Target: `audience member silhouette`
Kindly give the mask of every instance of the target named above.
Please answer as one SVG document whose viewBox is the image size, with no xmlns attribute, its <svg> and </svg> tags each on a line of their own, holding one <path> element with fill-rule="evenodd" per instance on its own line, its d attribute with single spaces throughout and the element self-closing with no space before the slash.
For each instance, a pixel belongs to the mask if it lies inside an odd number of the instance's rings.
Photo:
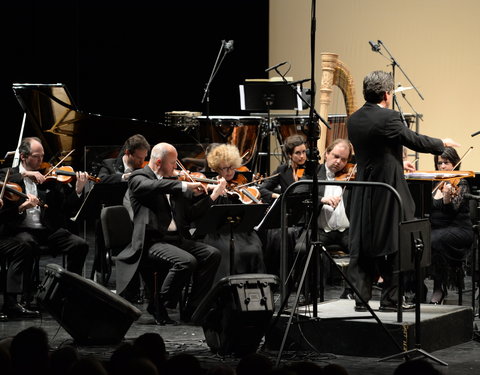
<svg viewBox="0 0 480 375">
<path fill-rule="evenodd" d="M 394 375 L 440 375 L 443 373 L 432 365 L 433 364 L 423 359 L 418 359 L 414 360 L 410 360 L 402 363 L 394 370 Z"/>
<path fill-rule="evenodd" d="M 138 337 L 134 342 L 133 346 L 137 353 L 142 357 L 149 359 L 156 367 L 159 373 L 161 373 L 163 369 L 168 358 L 168 354 L 166 350 L 164 341 L 160 334 L 151 332 L 153 333 L 145 333 Z"/>
<path fill-rule="evenodd" d="M 252 353 L 245 356 L 241 359 L 237 365 L 236 370 L 236 375 L 262 375 L 266 374 L 273 369 L 273 364 L 271 360 L 267 357 L 259 353 Z"/>
<path fill-rule="evenodd" d="M 49 348 L 48 337 L 46 333 L 42 328 L 36 327 L 30 327 L 16 334 L 11 343 L 10 352 L 12 363 L 13 373 L 16 375 L 45 375 L 49 373 Z"/>
<path fill-rule="evenodd" d="M 65 374 L 70 375 L 108 375 L 107 371 L 98 358 L 91 357 L 82 358 L 75 363 L 73 365 L 69 372 Z"/>
<path fill-rule="evenodd" d="M 199 361 L 196 357 L 190 354 L 186 353 L 182 353 L 173 356 L 168 359 L 166 363 L 165 371 L 165 375 L 203 375 L 204 373 Z"/>
<path fill-rule="evenodd" d="M 50 358 L 50 366 L 52 375 L 62 375 L 67 374 L 76 362 L 80 359 L 77 349 L 72 346 L 67 345 L 57 349 L 51 353 Z"/>
</svg>

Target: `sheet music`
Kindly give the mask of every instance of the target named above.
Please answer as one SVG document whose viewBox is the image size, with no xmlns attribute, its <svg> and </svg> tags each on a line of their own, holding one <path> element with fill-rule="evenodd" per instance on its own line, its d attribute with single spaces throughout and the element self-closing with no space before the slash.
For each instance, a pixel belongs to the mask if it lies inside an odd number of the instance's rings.
<svg viewBox="0 0 480 375">
<path fill-rule="evenodd" d="M 444 179 L 460 177 L 468 177 L 470 174 L 466 172 L 452 173 L 443 173 L 440 171 L 436 172 L 417 172 L 405 173 L 405 178 L 408 179 L 427 180 L 440 179 Z"/>
</svg>

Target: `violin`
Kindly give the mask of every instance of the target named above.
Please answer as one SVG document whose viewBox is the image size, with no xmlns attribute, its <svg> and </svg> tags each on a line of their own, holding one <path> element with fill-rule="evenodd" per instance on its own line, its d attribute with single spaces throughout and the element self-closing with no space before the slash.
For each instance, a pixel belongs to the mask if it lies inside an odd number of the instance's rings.
<svg viewBox="0 0 480 375">
<path fill-rule="evenodd" d="M 73 168 L 69 166 L 64 166 L 50 169 L 48 173 L 45 176 L 47 181 L 55 181 L 63 183 L 69 183 L 77 176 Z M 87 179 L 96 183 L 100 182 L 100 178 L 88 175 Z"/>
<path fill-rule="evenodd" d="M 5 183 L 0 181 L 0 187 L 4 192 L 4 198 L 14 202 L 18 201 L 21 198 L 28 200 L 29 198 L 27 194 L 23 193 L 21 186 L 15 183 L 9 182 Z M 44 202 L 39 199 L 39 206 L 47 208 L 47 206 Z"/>
<path fill-rule="evenodd" d="M 347 163 L 343 169 L 335 173 L 335 180 L 340 181 L 348 181 L 355 180 L 356 176 L 356 164 L 351 163 Z"/>
<path fill-rule="evenodd" d="M 250 204 L 254 203 L 257 204 L 261 203 L 260 197 L 261 195 L 260 191 L 256 188 L 252 186 L 245 186 L 248 184 L 247 180 L 245 176 L 238 173 L 233 180 L 228 181 L 227 188 L 227 193 L 233 194 L 238 197 L 241 202 L 245 204 Z"/>
</svg>

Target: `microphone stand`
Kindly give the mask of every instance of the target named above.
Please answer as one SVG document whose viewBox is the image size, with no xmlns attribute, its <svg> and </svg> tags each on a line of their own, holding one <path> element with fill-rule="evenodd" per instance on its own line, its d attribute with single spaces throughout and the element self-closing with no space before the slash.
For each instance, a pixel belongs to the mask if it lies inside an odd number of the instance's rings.
<svg viewBox="0 0 480 375">
<path fill-rule="evenodd" d="M 395 68 L 398 67 L 410 84 L 415 90 L 421 99 L 424 100 L 424 98 L 421 94 L 417 88 L 413 83 L 393 56 L 382 41 L 378 39 L 378 44 L 383 46 L 383 47 L 389 56 L 390 57 L 387 57 L 381 53 L 380 48 L 377 52 L 381 54 L 383 56 L 391 61 L 392 67 L 392 74 L 393 80 L 395 83 Z M 393 105 L 393 109 L 395 109 L 395 102 L 396 94 L 397 93 L 393 92 L 393 96 L 394 100 Z M 397 104 L 398 106 L 398 101 Z"/>
<path fill-rule="evenodd" d="M 221 65 L 226 55 L 230 51 L 225 48 L 226 41 L 222 39 L 222 43 L 219 51 L 209 79 L 204 90 L 204 94 L 201 101 L 202 105 L 206 101 L 206 118 L 209 119 L 210 109 L 210 88 L 211 84 Z M 222 54 L 223 51 L 223 56 Z"/>
<path fill-rule="evenodd" d="M 402 92 L 402 96 L 403 98 L 407 103 L 413 112 L 416 116 L 416 118 L 419 118 L 422 122 L 423 120 L 423 115 L 418 113 L 407 99 L 406 96 L 406 94 Z"/>
</svg>

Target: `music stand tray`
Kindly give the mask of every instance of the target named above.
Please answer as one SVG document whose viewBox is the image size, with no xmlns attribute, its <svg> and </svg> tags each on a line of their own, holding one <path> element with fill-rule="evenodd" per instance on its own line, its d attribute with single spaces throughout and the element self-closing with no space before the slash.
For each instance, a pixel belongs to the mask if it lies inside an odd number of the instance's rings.
<svg viewBox="0 0 480 375">
<path fill-rule="evenodd" d="M 240 93 L 240 104 L 241 110 L 251 111 L 276 110 L 304 110 L 302 102 L 295 90 L 293 90 L 289 83 L 281 82 L 267 82 L 262 81 L 258 82 L 246 82 L 242 85 L 239 85 Z M 298 89 L 301 95 L 300 86 L 297 86 L 297 91 Z"/>
<path fill-rule="evenodd" d="M 431 246 L 430 231 L 431 231 L 429 219 L 417 219 L 415 220 L 400 222 L 399 236 L 400 234 L 400 248 L 399 257 L 400 267 L 397 269 L 402 272 L 406 271 L 415 270 L 415 264 L 416 256 L 420 256 L 420 267 L 423 268 L 429 266 L 431 262 Z M 419 255 L 415 244 L 417 240 L 422 240 L 423 250 Z"/>
<path fill-rule="evenodd" d="M 194 232 L 195 236 L 205 235 L 209 233 L 230 233 L 230 275 L 234 268 L 234 256 L 235 252 L 234 243 L 234 238 L 233 234 L 236 232 L 247 232 L 253 230 L 254 226 L 260 222 L 268 207 L 267 204 L 228 204 L 224 205 L 212 205 L 203 217 L 208 219 L 197 222 L 197 226 Z"/>
<path fill-rule="evenodd" d="M 309 195 L 300 195 L 291 195 L 286 197 L 287 201 L 287 209 L 288 221 L 287 226 L 297 225 L 306 212 L 306 208 L 303 202 Z M 281 205 L 280 198 L 276 198 L 270 207 L 267 213 L 263 219 L 254 229 L 258 232 L 267 229 L 281 228 Z"/>
<path fill-rule="evenodd" d="M 96 183 L 88 193 L 76 215 L 71 220 L 75 222 L 80 219 L 93 218 L 99 218 L 102 206 L 122 205 L 125 194 L 128 188 L 128 183 Z"/>
</svg>

